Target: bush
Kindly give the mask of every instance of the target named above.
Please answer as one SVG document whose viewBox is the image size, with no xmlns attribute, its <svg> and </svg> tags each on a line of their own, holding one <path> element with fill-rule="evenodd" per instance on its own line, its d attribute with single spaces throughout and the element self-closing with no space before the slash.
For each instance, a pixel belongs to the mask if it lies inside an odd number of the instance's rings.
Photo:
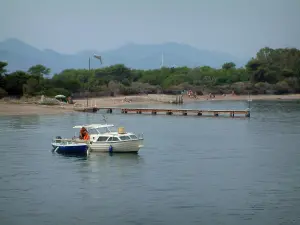
<svg viewBox="0 0 300 225">
<path fill-rule="evenodd" d="M 140 93 L 139 89 L 136 89 L 132 87 L 122 86 L 120 88 L 120 94 L 125 95 L 135 95 Z"/>
<path fill-rule="evenodd" d="M 63 88 L 53 88 L 46 90 L 45 93 L 46 96 L 53 97 L 57 95 L 62 94 L 60 95 L 70 96 L 71 93 L 67 90 Z"/>
<path fill-rule="evenodd" d="M 151 85 L 147 83 L 133 82 L 131 86 L 134 89 L 138 91 L 138 93 L 155 94 L 160 91 L 161 91 L 161 88 L 160 87 L 155 85 Z"/>
<path fill-rule="evenodd" d="M 292 93 L 296 93 L 300 92 L 300 83 L 298 78 L 294 77 L 291 77 L 287 78 L 283 81 L 286 81 L 289 87 L 289 92 Z"/>
<path fill-rule="evenodd" d="M 0 88 L 0 99 L 6 96 L 7 96 L 8 93 L 2 88 Z"/>
<path fill-rule="evenodd" d="M 275 89 L 275 94 L 282 95 L 280 94 L 285 94 L 289 93 L 289 90 L 290 88 L 287 82 L 285 81 L 281 81 L 277 83 L 276 82 Z"/>
<path fill-rule="evenodd" d="M 224 94 L 231 94 L 232 90 L 230 85 L 227 84 L 218 86 L 219 88 L 221 93 Z"/>
<path fill-rule="evenodd" d="M 258 94 L 264 94 L 271 93 L 269 92 L 273 89 L 271 84 L 270 84 L 266 82 L 259 82 L 254 85 L 255 90 L 257 93 Z"/>
<path fill-rule="evenodd" d="M 252 91 L 254 90 L 253 88 L 253 84 L 249 82 L 237 82 L 230 85 L 230 88 L 227 93 L 228 94 L 232 93 L 233 90 L 235 94 L 241 95 L 245 95 L 249 93 L 252 93 L 257 94 L 256 91 Z"/>
</svg>

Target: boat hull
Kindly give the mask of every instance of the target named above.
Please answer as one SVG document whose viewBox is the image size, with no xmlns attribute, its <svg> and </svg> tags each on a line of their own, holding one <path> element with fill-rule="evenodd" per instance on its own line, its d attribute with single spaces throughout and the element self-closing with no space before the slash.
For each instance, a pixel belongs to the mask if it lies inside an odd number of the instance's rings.
<svg viewBox="0 0 300 225">
<path fill-rule="evenodd" d="M 91 152 L 105 152 L 124 153 L 138 153 L 138 152 L 143 145 L 142 146 L 143 140 L 129 140 L 131 141 L 112 142 L 92 142 L 90 146 Z"/>
<path fill-rule="evenodd" d="M 88 153 L 88 145 L 84 144 L 66 144 L 68 145 L 57 143 L 52 143 L 53 150 L 58 153 L 60 154 L 64 154 L 81 155 L 87 155 Z"/>
</svg>

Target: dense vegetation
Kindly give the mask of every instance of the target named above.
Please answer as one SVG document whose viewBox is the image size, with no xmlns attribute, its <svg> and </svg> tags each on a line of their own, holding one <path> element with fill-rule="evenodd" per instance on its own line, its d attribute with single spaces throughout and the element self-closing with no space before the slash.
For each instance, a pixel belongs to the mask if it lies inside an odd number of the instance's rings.
<svg viewBox="0 0 300 225">
<path fill-rule="evenodd" d="M 87 92 L 95 96 L 118 94 L 128 95 L 142 93 L 155 93 L 160 92 L 167 93 L 190 89 L 200 94 L 212 93 L 217 94 L 230 93 L 234 90 L 236 94 L 246 94 L 249 92 L 253 94 L 273 94 L 300 93 L 300 50 L 293 48 L 279 49 L 263 48 L 257 53 L 256 57 L 251 59 L 243 68 L 236 68 L 235 64 L 231 62 L 224 63 L 221 69 L 216 69 L 206 66 L 194 68 L 181 67 L 173 68 L 164 68 L 152 70 L 137 70 L 128 68 L 121 64 L 93 70 L 81 69 L 77 70 L 73 69 L 67 69 L 49 79 L 50 69 L 40 65 L 36 65 L 32 67 L 27 71 L 16 71 L 8 74 L 6 70 L 7 62 L 0 62 L 0 98 L 7 95 L 12 96 L 20 96 L 24 95 L 31 96 L 43 94 L 49 96 L 53 96 L 59 94 L 79 96 L 84 96 Z"/>
</svg>

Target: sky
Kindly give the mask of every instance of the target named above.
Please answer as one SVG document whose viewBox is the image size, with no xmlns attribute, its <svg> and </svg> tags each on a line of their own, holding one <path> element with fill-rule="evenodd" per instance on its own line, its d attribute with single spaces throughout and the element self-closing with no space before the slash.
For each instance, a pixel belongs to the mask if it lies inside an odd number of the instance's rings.
<svg viewBox="0 0 300 225">
<path fill-rule="evenodd" d="M 127 43 L 152 44 L 171 42 L 185 43 L 201 49 L 224 52 L 243 57 L 254 56 L 259 49 L 266 46 L 274 48 L 285 47 L 293 47 L 300 48 L 300 0 L 105 0 L 1 0 L 0 15 L 0 41 L 10 38 L 17 38 L 40 49 L 51 49 L 63 53 L 74 53 L 85 50 L 92 50 L 103 51 L 117 48 Z"/>
</svg>

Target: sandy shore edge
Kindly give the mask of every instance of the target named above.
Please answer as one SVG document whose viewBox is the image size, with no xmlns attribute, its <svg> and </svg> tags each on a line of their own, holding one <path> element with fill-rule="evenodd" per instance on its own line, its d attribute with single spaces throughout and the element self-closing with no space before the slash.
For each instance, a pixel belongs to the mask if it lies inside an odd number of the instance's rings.
<svg viewBox="0 0 300 225">
<path fill-rule="evenodd" d="M 18 104 L 13 103 L 9 102 L 0 101 L 0 116 L 21 115 L 52 115 L 59 114 L 70 113 L 74 112 L 73 105 L 49 106 L 33 104 L 18 103 Z M 130 100 L 130 102 L 124 101 L 125 96 L 111 97 L 107 97 L 89 98 L 89 104 L 97 106 L 108 107 L 118 107 L 123 105 L 138 104 L 160 104 L 159 102 L 151 100 L 146 95 L 141 96 L 126 96 L 126 99 Z M 189 98 L 186 96 L 184 96 L 184 103 L 192 102 L 205 101 L 224 101 L 243 100 L 247 101 L 249 96 L 230 96 L 232 95 L 224 96 L 219 95 L 212 99 L 207 98 L 207 96 L 200 96 L 196 99 Z M 289 95 L 251 95 L 249 99 L 256 100 L 300 100 L 300 94 L 293 94 Z M 74 101 L 79 104 L 86 104 L 86 99 L 75 100 Z"/>
</svg>

